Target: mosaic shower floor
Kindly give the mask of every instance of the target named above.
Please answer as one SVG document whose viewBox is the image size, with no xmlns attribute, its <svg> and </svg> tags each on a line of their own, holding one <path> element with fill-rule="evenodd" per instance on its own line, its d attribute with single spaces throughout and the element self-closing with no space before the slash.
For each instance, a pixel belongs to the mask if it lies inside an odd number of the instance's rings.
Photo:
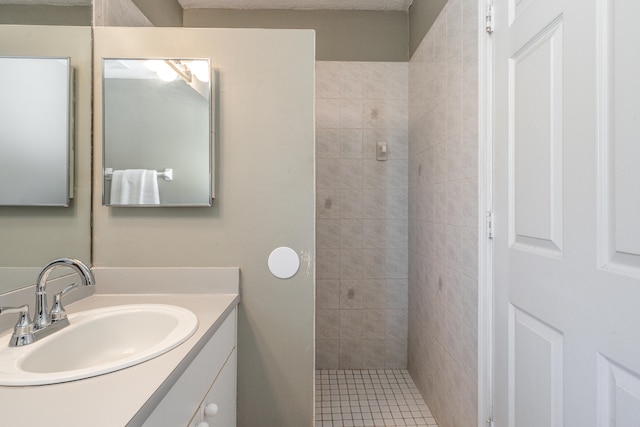
<svg viewBox="0 0 640 427">
<path fill-rule="evenodd" d="M 419 426 L 438 427 L 436 422 L 409 374 L 407 370 L 316 370 L 315 427 L 387 426 Z"/>
</svg>

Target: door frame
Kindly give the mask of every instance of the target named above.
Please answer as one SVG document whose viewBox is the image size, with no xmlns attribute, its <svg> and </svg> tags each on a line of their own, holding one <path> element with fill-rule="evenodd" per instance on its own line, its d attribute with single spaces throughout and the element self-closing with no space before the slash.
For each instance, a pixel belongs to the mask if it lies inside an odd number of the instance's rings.
<svg viewBox="0 0 640 427">
<path fill-rule="evenodd" d="M 478 427 L 493 427 L 493 421 L 493 283 L 493 252 L 492 229 L 494 220 L 492 216 L 493 206 L 493 70 L 493 44 L 491 35 L 487 29 L 487 16 L 492 14 L 493 0 L 478 0 L 478 167 L 478 292 Z"/>
</svg>

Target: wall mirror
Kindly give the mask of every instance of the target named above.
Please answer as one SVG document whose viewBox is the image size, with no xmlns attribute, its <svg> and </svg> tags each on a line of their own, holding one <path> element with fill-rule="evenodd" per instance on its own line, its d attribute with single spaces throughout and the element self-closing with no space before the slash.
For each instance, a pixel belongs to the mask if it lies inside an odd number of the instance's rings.
<svg viewBox="0 0 640 427">
<path fill-rule="evenodd" d="M 70 149 L 72 142 L 70 125 L 72 106 L 72 72 L 69 58 L 0 57 L 0 182 L 8 184 L 0 186 L 0 206 L 68 206 L 70 195 L 69 181 L 70 171 Z"/>
<path fill-rule="evenodd" d="M 212 206 L 211 90 L 209 59 L 103 59 L 103 204 L 110 206 Z"/>
<path fill-rule="evenodd" d="M 0 206 L 0 293 L 11 291 L 34 283 L 40 270 L 47 262 L 62 256 L 77 258 L 90 265 L 91 260 L 91 199 L 92 55 L 92 30 L 89 26 L 39 25 L 0 25 L 0 57 L 61 58 L 67 58 L 75 76 L 72 87 L 75 107 L 71 112 L 72 118 L 70 132 L 74 137 L 74 149 L 70 154 L 75 165 L 70 182 L 73 186 L 73 197 L 66 208 L 51 206 Z M 40 167 L 43 160 L 32 153 L 17 160 L 14 165 L 19 170 L 25 170 L 33 166 Z M 19 131 L 26 131 L 36 126 L 30 108 L 22 111 L 25 119 Z M 0 187 L 13 186 L 17 183 L 15 177 L 3 178 Z M 22 151 L 25 147 L 10 145 L 10 151 Z M 60 120 L 69 124 L 69 116 L 66 112 Z M 45 164 L 51 162 L 47 157 Z"/>
</svg>

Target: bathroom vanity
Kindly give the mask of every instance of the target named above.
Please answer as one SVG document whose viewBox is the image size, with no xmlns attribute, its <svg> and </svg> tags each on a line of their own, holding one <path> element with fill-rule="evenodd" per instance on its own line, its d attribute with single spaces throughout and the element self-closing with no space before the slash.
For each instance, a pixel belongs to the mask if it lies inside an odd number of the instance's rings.
<svg viewBox="0 0 640 427">
<path fill-rule="evenodd" d="M 94 272 L 96 279 L 96 294 L 66 306 L 69 314 L 100 308 L 133 304 L 167 304 L 186 308 L 197 316 L 198 326 L 188 339 L 173 349 L 152 359 L 121 370 L 85 379 L 54 384 L 31 386 L 0 386 L 0 405 L 3 409 L 3 425 L 7 425 L 102 426 L 205 427 L 209 425 L 235 427 L 236 378 L 236 308 L 239 301 L 238 288 L 239 272 L 237 268 L 180 268 L 174 269 L 146 268 L 96 268 Z M 74 350 L 70 348 L 69 357 L 73 357 Z"/>
</svg>

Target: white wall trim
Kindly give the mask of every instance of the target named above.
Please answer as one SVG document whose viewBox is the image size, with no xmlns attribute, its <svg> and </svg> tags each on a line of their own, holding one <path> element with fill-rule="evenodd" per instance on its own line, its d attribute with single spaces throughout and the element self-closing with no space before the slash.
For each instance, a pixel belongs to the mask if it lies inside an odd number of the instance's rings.
<svg viewBox="0 0 640 427">
<path fill-rule="evenodd" d="M 486 427 L 493 414 L 493 259 L 493 242 L 488 236 L 488 227 L 486 213 L 492 211 L 493 148 L 492 143 L 493 122 L 492 79 L 492 39 L 490 34 L 486 32 L 486 14 L 487 6 L 492 4 L 492 0 L 478 0 L 478 135 L 479 139 L 478 166 L 478 201 L 479 205 L 478 262 L 479 269 L 478 274 L 478 427 Z"/>
</svg>

